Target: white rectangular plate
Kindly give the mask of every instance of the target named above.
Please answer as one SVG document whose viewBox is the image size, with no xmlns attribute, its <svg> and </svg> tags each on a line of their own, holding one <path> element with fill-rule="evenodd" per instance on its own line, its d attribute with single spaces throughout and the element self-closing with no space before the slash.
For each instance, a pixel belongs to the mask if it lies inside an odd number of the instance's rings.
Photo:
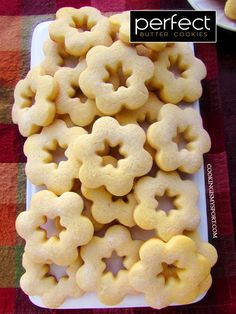
<svg viewBox="0 0 236 314">
<path fill-rule="evenodd" d="M 200 210 L 201 219 L 201 223 L 198 230 L 203 241 L 208 241 L 208 234 L 207 221 L 206 206 L 205 187 L 204 172 L 203 167 L 196 173 L 197 174 L 186 176 L 195 182 L 198 187 L 200 195 L 198 203 L 198 206 Z M 44 41 L 49 38 L 48 31 L 48 26 L 50 22 L 44 22 L 36 26 L 33 34 L 31 50 L 31 68 L 40 64 L 44 58 L 43 47 Z M 58 308 L 63 309 L 71 309 L 94 308 L 107 308 L 111 307 L 103 304 L 99 301 L 94 293 L 85 293 L 82 297 L 78 298 L 69 298 Z M 115 306 L 120 308 L 127 307 L 143 307 L 147 306 L 144 299 L 142 295 L 139 294 L 134 296 L 128 296 L 119 304 Z M 37 187 L 27 180 L 27 201 L 26 199 L 27 209 L 28 209 L 32 195 L 42 189 L 39 187 Z M 30 300 L 36 305 L 41 307 L 45 307 L 41 301 L 40 297 L 36 296 L 30 296 Z M 199 112 L 199 103 L 195 102 L 193 106 Z M 193 303 L 200 301 L 205 295 L 200 295 Z"/>
</svg>

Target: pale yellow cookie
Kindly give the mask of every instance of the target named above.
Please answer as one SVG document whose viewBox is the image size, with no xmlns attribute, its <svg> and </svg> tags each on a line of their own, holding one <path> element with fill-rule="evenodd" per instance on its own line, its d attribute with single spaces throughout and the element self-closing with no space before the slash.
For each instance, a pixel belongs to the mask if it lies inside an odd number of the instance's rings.
<svg viewBox="0 0 236 314">
<path fill-rule="evenodd" d="M 164 103 L 159 100 L 157 96 L 153 93 L 149 92 L 148 100 L 146 102 L 143 106 L 135 110 L 132 110 L 124 109 L 115 116 L 115 117 L 119 122 L 122 125 L 130 124 L 130 123 L 134 124 L 138 124 L 142 125 L 145 121 L 146 122 L 150 124 L 157 121 L 159 112 Z"/>
<path fill-rule="evenodd" d="M 225 15 L 229 18 L 233 20 L 236 20 L 236 0 L 227 0 L 225 5 L 224 12 L 225 10 Z"/>
<path fill-rule="evenodd" d="M 79 179 L 76 179 L 72 191 L 78 194 L 82 198 L 84 206 L 83 208 L 82 215 L 86 217 L 90 220 L 93 225 L 94 229 L 94 232 L 96 232 L 100 230 L 104 227 L 104 225 L 98 222 L 93 218 L 91 210 L 92 202 L 83 196 L 82 192 L 81 191 L 81 183 Z"/>
<path fill-rule="evenodd" d="M 185 230 L 193 230 L 197 228 L 200 222 L 200 213 L 197 206 L 198 196 L 198 191 L 194 183 L 189 180 L 182 180 L 177 172 L 166 173 L 162 171 L 158 171 L 155 177 L 146 176 L 142 178 L 136 183 L 134 191 L 138 204 L 135 208 L 134 213 L 134 219 L 137 225 L 146 230 L 150 230 L 155 229 L 159 238 L 165 241 L 169 240 L 174 236 L 180 234 Z M 166 203 L 164 203 L 163 197 L 167 197 Z M 167 200 L 171 201 L 169 205 Z"/>
<path fill-rule="evenodd" d="M 130 286 L 128 278 L 129 269 L 131 268 L 134 263 L 138 261 L 138 254 L 142 241 L 136 240 L 132 240 L 130 233 L 127 228 L 120 225 L 114 225 L 108 229 L 102 238 L 96 236 L 86 245 L 81 248 L 80 253 L 84 264 L 79 269 L 76 275 L 77 285 L 83 290 L 87 292 L 96 292 L 99 299 L 102 303 L 109 305 L 114 305 L 120 303 L 126 295 L 135 294 L 135 290 Z M 110 258 L 113 252 L 116 252 L 119 257 L 123 258 L 123 269 L 120 269 L 115 276 L 110 270 L 106 270 L 106 266 L 105 259 Z"/>
<path fill-rule="evenodd" d="M 14 102 L 12 110 L 12 119 L 14 123 L 18 124 L 19 130 L 22 135 L 26 137 L 31 135 L 40 131 L 41 127 L 50 125 L 54 118 L 56 111 L 55 103 L 55 99 L 57 95 L 58 88 L 56 82 L 52 76 L 46 75 L 44 70 L 40 67 L 36 67 L 29 71 L 25 79 L 19 81 L 15 87 L 14 96 Z"/>
<path fill-rule="evenodd" d="M 145 46 L 143 45 L 145 44 L 137 44 L 135 47 L 138 55 L 147 57 L 151 59 L 152 61 L 153 57 L 153 51 L 149 48 Z"/>
<path fill-rule="evenodd" d="M 188 173 L 195 173 L 201 167 L 203 160 L 203 154 L 209 151 L 211 144 L 209 135 L 204 129 L 202 125 L 202 120 L 200 114 L 192 108 L 182 109 L 177 106 L 170 104 L 166 104 L 160 110 L 158 118 L 158 122 L 152 124 L 147 131 L 147 138 L 150 145 L 157 150 L 155 158 L 157 164 L 162 170 L 167 171 L 179 170 Z M 183 147 L 179 147 L 177 142 L 182 137 L 184 143 Z M 175 137 L 180 137 L 177 141 Z"/>
<path fill-rule="evenodd" d="M 49 38 L 49 39 L 45 41 L 43 48 L 45 57 L 42 63 L 41 62 L 41 67 L 44 69 L 45 73 L 54 76 L 55 73 L 60 69 L 64 67 L 67 67 L 72 68 L 76 67 L 79 62 L 79 58 L 77 57 L 72 56 L 66 52 L 63 44 L 55 42 Z"/>
<path fill-rule="evenodd" d="M 82 183 L 89 188 L 94 189 L 103 186 L 113 195 L 120 196 L 128 194 L 132 190 L 134 178 L 145 174 L 152 168 L 152 157 L 143 147 L 145 140 L 145 133 L 139 126 L 132 124 L 124 126 L 120 126 L 118 122 L 113 117 L 102 117 L 95 121 L 91 134 L 80 136 L 73 147 L 74 147 L 74 154 L 78 159 L 82 161 L 82 165 L 79 171 L 79 177 Z M 107 155 L 107 149 L 117 147 L 122 158 L 118 160 L 115 168 L 111 163 L 103 165 L 103 157 Z"/>
<path fill-rule="evenodd" d="M 103 187 L 95 189 L 89 189 L 82 185 L 81 189 L 83 194 L 87 199 L 91 200 L 93 204 L 92 203 L 91 209 L 92 215 L 96 221 L 100 223 L 105 224 L 109 223 L 115 220 L 117 220 L 122 224 L 126 226 L 131 227 L 135 225 L 133 217 L 133 213 L 135 208 L 137 204 L 135 197 L 133 193 L 129 193 L 129 194 L 119 198 L 115 197 L 111 194 Z"/>
<path fill-rule="evenodd" d="M 82 71 L 86 69 L 86 64 L 85 60 L 81 60 L 75 69 L 67 68 L 63 68 L 56 72 L 54 77 L 58 84 L 59 88 L 58 94 L 56 100 L 56 105 L 57 113 L 62 114 L 69 114 L 71 121 L 76 125 L 81 126 L 85 126 L 89 124 L 94 120 L 95 116 L 100 114 L 96 106 L 95 101 L 86 97 L 81 90 L 79 84 L 79 78 Z"/>
<path fill-rule="evenodd" d="M 92 48 L 88 53 L 86 57 L 87 67 L 81 74 L 79 80 L 80 87 L 86 96 L 95 100 L 97 108 L 103 113 L 109 115 L 113 115 L 120 111 L 124 107 L 133 110 L 142 106 L 148 100 L 148 90 L 145 84 L 152 78 L 153 72 L 153 62 L 144 56 L 139 56 L 134 48 L 126 45 L 118 40 L 109 47 L 99 46 Z M 115 75 L 120 80 L 119 85 L 113 86 Z M 112 77 L 112 81 L 110 81 L 110 77 Z M 123 77 L 122 80 L 118 77 Z"/>
<path fill-rule="evenodd" d="M 56 14 L 56 20 L 52 22 L 49 26 L 49 34 L 52 39 L 57 42 L 65 44 L 65 50 L 70 54 L 78 57 L 86 55 L 87 51 L 92 47 L 99 45 L 103 45 L 108 46 L 112 44 L 112 39 L 110 33 L 110 27 L 108 18 L 102 15 L 98 9 L 91 7 L 82 7 L 78 9 L 67 7 L 58 10 Z"/>
<path fill-rule="evenodd" d="M 79 160 L 74 157 L 73 150 L 74 142 L 82 135 L 86 134 L 85 130 L 79 127 L 68 128 L 65 122 L 61 120 L 55 120 L 53 124 L 48 127 L 43 128 L 40 134 L 34 134 L 27 139 L 24 145 L 24 152 L 27 157 L 27 161 L 25 169 L 27 176 L 32 183 L 36 185 L 45 185 L 50 190 L 59 195 L 67 191 L 70 191 L 73 186 L 74 179 L 78 179 L 79 175 L 79 171 L 81 164 Z M 58 162 L 55 160 L 53 152 L 57 150 L 59 146 L 64 152 Z"/>
<path fill-rule="evenodd" d="M 110 16 L 109 19 L 113 33 L 119 33 L 119 39 L 123 41 L 125 43 L 130 43 L 130 14 L 129 10 L 121 13 Z M 166 42 L 157 42 L 155 43 L 143 43 L 145 46 L 157 52 L 163 49 L 167 44 Z"/>
<path fill-rule="evenodd" d="M 211 265 L 212 268 L 216 263 L 218 258 L 218 256 L 217 252 L 214 246 L 207 242 L 203 242 L 197 230 L 194 231 L 190 232 L 184 232 L 184 236 L 185 235 L 189 237 L 195 242 L 197 249 L 198 253 L 202 255 L 206 258 L 207 258 Z M 212 282 L 212 278 L 210 274 L 209 275 L 199 286 L 201 293 L 202 294 L 206 293 L 211 286 Z"/>
<path fill-rule="evenodd" d="M 60 265 L 68 265 L 78 258 L 78 252 L 77 247 L 88 243 L 91 239 L 93 235 L 93 226 L 89 219 L 81 215 L 83 208 L 83 202 L 81 198 L 78 194 L 71 192 L 66 192 L 59 197 L 52 192 L 47 190 L 43 190 L 33 195 L 32 198 L 29 210 L 23 212 L 17 217 L 16 224 L 16 229 L 19 235 L 26 241 L 25 250 L 30 257 L 36 262 L 43 263 L 54 263 Z M 47 219 L 54 220 L 59 217 L 59 224 L 60 224 L 62 231 L 59 230 L 57 235 L 55 235 L 48 237 L 46 231 L 42 227 L 47 221 Z"/>
<path fill-rule="evenodd" d="M 202 61 L 194 56 L 194 52 L 188 43 L 175 43 L 175 44 L 167 47 L 157 54 L 156 60 L 154 63 L 154 75 L 151 82 L 151 85 L 159 90 L 161 100 L 175 104 L 181 101 L 192 102 L 200 98 L 202 94 L 202 89 L 201 80 L 205 78 L 206 74 L 206 68 Z"/>
<path fill-rule="evenodd" d="M 66 123 L 67 127 L 72 128 L 70 127 L 74 127 L 76 126 L 71 120 L 69 115 L 67 114 L 62 115 L 58 114 L 56 114 L 55 119 L 56 120 L 62 120 Z"/>
<path fill-rule="evenodd" d="M 132 110 L 124 109 L 115 116 L 115 117 L 121 125 L 133 124 L 137 124 L 139 125 L 146 131 L 149 126 L 153 123 L 157 121 L 158 117 L 158 114 L 162 106 L 164 105 L 159 99 L 153 92 L 149 92 L 149 96 L 148 99 L 145 104 L 141 107 L 135 110 Z M 144 145 L 145 150 L 147 150 L 153 158 L 154 160 L 155 158 L 155 150 L 151 147 L 147 141 L 146 141 Z"/>
<path fill-rule="evenodd" d="M 211 281 L 211 277 L 210 272 L 211 268 L 211 264 L 206 257 L 198 253 L 195 242 L 188 237 L 181 235 L 173 237 L 166 243 L 158 239 L 150 239 L 143 244 L 140 250 L 140 261 L 134 264 L 129 273 L 129 280 L 131 284 L 137 291 L 142 292 L 145 296 L 146 303 L 153 308 L 160 309 L 175 303 L 180 304 L 188 304 L 194 301 L 199 295 L 207 290 Z"/>
<path fill-rule="evenodd" d="M 92 223 L 94 228 L 94 232 L 96 232 L 100 230 L 104 227 L 104 225 L 96 221 L 93 216 L 91 210 L 92 202 L 84 198 L 83 197 L 84 203 L 84 208 L 83 213 L 82 211 L 83 216 L 87 217 L 91 222 Z"/>
<path fill-rule="evenodd" d="M 202 240 L 197 230 L 193 231 L 185 231 L 183 234 L 186 236 L 190 237 L 195 243 L 199 254 L 200 254 L 207 258 L 211 265 L 211 267 L 215 265 L 217 261 L 218 255 L 217 257 L 217 252 L 214 246 L 207 242 L 202 241 Z"/>
<path fill-rule="evenodd" d="M 24 252 L 22 262 L 23 266 L 26 272 L 22 276 L 20 280 L 20 287 L 27 295 L 32 296 L 38 296 L 41 298 L 44 305 L 49 308 L 56 308 L 63 304 L 66 299 L 70 297 L 78 298 L 84 293 L 79 287 L 76 282 L 76 273 L 82 263 L 80 256 L 71 264 L 67 265 L 66 272 L 66 276 L 63 276 L 58 280 L 52 275 L 49 273 L 50 269 L 50 265 L 46 263 L 37 263 L 26 253 Z"/>
</svg>

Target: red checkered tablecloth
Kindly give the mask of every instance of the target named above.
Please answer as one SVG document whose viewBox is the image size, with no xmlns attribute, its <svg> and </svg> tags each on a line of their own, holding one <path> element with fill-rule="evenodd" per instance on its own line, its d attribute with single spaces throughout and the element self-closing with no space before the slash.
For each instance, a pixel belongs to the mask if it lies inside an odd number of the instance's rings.
<svg viewBox="0 0 236 314">
<path fill-rule="evenodd" d="M 11 119 L 11 111 L 14 87 L 18 80 L 24 77 L 29 70 L 30 58 L 30 45 L 33 28 L 40 22 L 52 19 L 57 9 L 64 6 L 80 7 L 86 5 L 94 6 L 105 12 L 116 12 L 131 9 L 166 9 L 189 8 L 187 1 L 149 0 L 121 0 L 117 1 L 99 0 L 0 0 L 0 314 L 17 313 L 21 314 L 32 313 L 57 313 L 72 312 L 87 313 L 91 312 L 102 313 L 135 313 L 158 312 L 147 308 L 116 309 L 68 311 L 40 309 L 33 305 L 19 287 L 19 279 L 23 271 L 21 264 L 24 243 L 16 234 L 14 223 L 17 214 L 25 209 L 25 176 L 24 172 L 25 160 L 22 150 L 24 140 L 19 134 L 17 126 L 13 125 Z M 208 203 L 209 240 L 218 250 L 219 260 L 213 271 L 213 285 L 204 299 L 198 303 L 186 306 L 169 307 L 160 313 L 195 313 L 199 314 L 212 313 L 236 313 L 236 257 L 234 233 L 234 227 L 236 223 L 236 82 L 236 53 L 234 47 L 236 36 L 228 31 L 218 30 L 218 44 L 199 44 L 195 46 L 197 56 L 203 60 L 207 67 L 208 75 L 204 82 L 204 92 L 201 102 L 201 110 L 205 127 L 210 134 L 212 141 L 212 149 L 205 157 L 205 168 L 208 168 L 209 175 L 206 179 L 206 184 Z M 217 237 L 212 236 L 216 227 L 214 223 L 215 219 L 217 223 Z M 212 199 L 212 186 L 215 191 Z M 211 186 L 208 180 L 213 182 Z M 215 212 L 213 206 L 214 201 Z"/>
</svg>

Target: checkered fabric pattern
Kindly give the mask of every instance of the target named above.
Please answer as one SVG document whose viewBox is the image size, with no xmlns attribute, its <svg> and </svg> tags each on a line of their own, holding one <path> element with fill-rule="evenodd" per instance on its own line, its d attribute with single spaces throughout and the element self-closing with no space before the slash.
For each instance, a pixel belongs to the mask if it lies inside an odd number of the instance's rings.
<svg viewBox="0 0 236 314">
<path fill-rule="evenodd" d="M 25 76 L 29 69 L 30 59 L 30 43 L 33 30 L 36 24 L 53 18 L 57 9 L 64 6 L 80 7 L 87 5 L 95 6 L 104 12 L 117 12 L 132 9 L 166 9 L 189 8 L 187 1 L 147 0 L 120 0 L 116 1 L 104 0 L 0 0 L 0 314 L 25 313 L 69 313 L 77 311 L 52 310 L 40 309 L 33 305 L 19 287 L 19 279 L 23 271 L 21 264 L 24 243 L 17 235 L 14 227 L 16 216 L 25 209 L 25 184 L 26 180 L 24 172 L 25 160 L 22 150 L 24 140 L 20 135 L 16 125 L 12 125 L 11 114 L 14 87 L 17 81 Z M 200 44 L 196 46 L 196 54 L 205 62 L 208 72 L 207 78 L 204 82 L 204 94 L 201 100 L 201 110 L 205 127 L 210 134 L 212 141 L 212 149 L 205 157 L 205 168 L 208 163 L 212 166 L 218 237 L 213 238 L 209 204 L 208 204 L 209 240 L 218 250 L 219 260 L 213 271 L 213 284 L 207 295 L 202 301 L 192 305 L 171 307 L 161 311 L 161 313 L 194 313 L 198 314 L 209 313 L 236 313 L 236 259 L 233 222 L 236 218 L 232 216 L 230 199 L 235 205 L 236 197 L 236 151 L 235 147 L 236 121 L 236 100 L 235 91 L 236 56 L 226 38 L 226 49 L 218 45 L 218 56 L 221 66 L 218 70 L 217 62 L 216 45 L 210 44 Z M 158 312 L 148 308 L 126 309 L 80 310 L 79 313 L 135 313 Z M 230 177 L 231 191 L 229 184 L 228 177 L 227 158 L 230 166 Z M 224 136 L 224 119 L 227 143 L 227 147 L 225 149 Z M 221 36 L 228 36 L 226 32 L 221 31 Z M 207 194 L 208 203 L 211 196 Z"/>
</svg>

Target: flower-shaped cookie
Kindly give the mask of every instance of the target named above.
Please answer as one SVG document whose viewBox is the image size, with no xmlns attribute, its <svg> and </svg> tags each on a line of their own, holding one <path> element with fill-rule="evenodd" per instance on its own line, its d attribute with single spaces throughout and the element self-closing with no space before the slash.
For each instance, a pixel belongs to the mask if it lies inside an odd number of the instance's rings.
<svg viewBox="0 0 236 314">
<path fill-rule="evenodd" d="M 110 35 L 110 27 L 108 18 L 102 15 L 98 9 L 91 7 L 83 7 L 79 9 L 66 7 L 58 10 L 56 14 L 56 20 L 52 22 L 49 26 L 49 34 L 52 40 L 61 43 L 65 44 L 65 50 L 70 54 L 74 56 L 84 56 L 91 47 L 98 45 L 103 45 L 108 46 L 112 44 L 112 39 Z"/>
<path fill-rule="evenodd" d="M 133 217 L 133 213 L 137 203 L 133 192 L 129 194 L 124 197 L 116 198 L 111 194 L 103 187 L 95 189 L 90 189 L 84 186 L 81 187 L 82 192 L 85 197 L 93 202 L 91 209 L 92 214 L 95 220 L 100 223 L 105 224 L 112 222 L 114 220 L 118 220 L 122 224 L 126 226 L 131 227 L 135 225 Z"/>
<path fill-rule="evenodd" d="M 124 107 L 133 110 L 142 106 L 148 100 L 148 90 L 144 84 L 152 78 L 153 72 L 153 64 L 147 57 L 139 56 L 134 48 L 126 45 L 118 40 L 109 47 L 102 46 L 98 46 L 91 49 L 86 56 L 87 68 L 80 74 L 79 82 L 81 89 L 86 95 L 87 97 L 95 99 L 98 109 L 103 113 L 109 115 L 113 115 L 120 111 Z M 120 80 L 118 87 L 113 85 L 113 80 L 109 79 L 115 76 Z"/>
<path fill-rule="evenodd" d="M 166 104 L 160 110 L 158 118 L 158 122 L 152 124 L 147 131 L 147 138 L 150 145 L 157 150 L 155 159 L 157 164 L 162 170 L 171 171 L 178 169 L 181 171 L 188 173 L 195 173 L 201 167 L 203 159 L 203 154 L 209 151 L 211 145 L 210 138 L 207 132 L 203 129 L 201 116 L 197 111 L 191 108 L 183 109 L 171 104 Z M 181 147 L 182 143 L 185 146 Z M 181 143 L 181 136 L 183 140 Z"/>
<path fill-rule="evenodd" d="M 135 110 L 132 110 L 124 109 L 115 116 L 115 117 L 121 125 L 126 125 L 131 123 L 140 125 L 144 130 L 148 130 L 147 129 L 152 123 L 156 122 L 158 118 L 158 114 L 163 104 L 153 92 L 149 92 L 149 96 L 147 102 L 141 107 Z M 147 141 L 146 140 L 144 147 L 151 155 L 154 160 L 155 156 L 155 150 L 151 147 Z"/>
<path fill-rule="evenodd" d="M 55 103 L 55 99 L 57 95 L 58 88 L 57 87 L 56 82 L 53 77 L 45 74 L 44 70 L 40 67 L 36 67 L 30 70 L 25 79 L 19 81 L 16 86 L 14 93 L 14 102 L 12 110 L 12 118 L 14 123 L 18 124 L 20 133 L 26 137 L 38 132 L 43 126 L 48 126 L 53 120 L 56 112 Z"/>
<path fill-rule="evenodd" d="M 109 19 L 113 33 L 119 33 L 119 39 L 123 41 L 125 43 L 130 43 L 130 11 L 126 11 L 121 13 L 110 16 Z M 155 51 L 159 51 L 163 49 L 168 44 L 165 42 L 158 42 L 156 43 L 143 43 L 146 47 L 150 48 Z"/>
<path fill-rule="evenodd" d="M 189 237 L 195 242 L 197 249 L 198 253 L 202 255 L 207 258 L 211 265 L 212 268 L 216 263 L 218 257 L 217 252 L 214 246 L 207 242 L 203 242 L 197 230 L 194 231 L 186 231 L 183 233 L 184 235 Z"/>
<path fill-rule="evenodd" d="M 130 123 L 135 124 L 141 124 L 141 125 L 145 122 L 152 123 L 157 121 L 158 115 L 161 108 L 164 105 L 153 92 L 149 92 L 149 96 L 148 99 L 145 104 L 141 107 L 135 110 L 132 110 L 124 109 L 116 115 L 116 118 L 122 126 L 123 125 L 130 124 Z"/>
<path fill-rule="evenodd" d="M 162 240 L 167 241 L 175 235 L 181 234 L 185 230 L 194 230 L 199 225 L 200 219 L 200 214 L 197 207 L 198 193 L 197 189 L 193 182 L 189 180 L 182 180 L 177 172 L 166 173 L 159 170 L 155 178 L 147 176 L 143 177 L 136 183 L 135 190 L 135 194 L 138 204 L 134 211 L 134 219 L 138 226 L 144 229 L 150 230 L 155 229 L 158 235 Z M 167 196 L 167 199 L 172 200 L 170 209 L 166 199 L 166 205 L 164 202 L 163 196 Z M 159 203 L 163 198 L 163 203 Z"/>
<path fill-rule="evenodd" d="M 81 163 L 74 157 L 73 148 L 74 141 L 78 139 L 82 135 L 86 134 L 85 130 L 79 127 L 74 127 L 68 128 L 63 120 L 55 120 L 53 124 L 48 127 L 43 128 L 40 134 L 34 134 L 27 139 L 24 145 L 24 152 L 27 157 L 27 161 L 25 170 L 27 176 L 34 185 L 46 185 L 48 189 L 59 195 L 67 191 L 70 191 L 73 185 L 74 179 L 78 179 L 79 174 L 79 170 Z M 61 161 L 57 164 L 56 159 L 57 156 L 53 156 L 53 152 L 56 152 L 58 147 L 65 150 L 65 151 L 61 157 Z"/>
<path fill-rule="evenodd" d="M 56 308 L 63 304 L 67 297 L 79 297 L 84 293 L 77 285 L 75 276 L 77 271 L 82 263 L 80 256 L 71 264 L 67 265 L 66 271 L 66 275 L 57 280 L 54 276 L 49 273 L 50 269 L 50 265 L 46 263 L 37 263 L 33 260 L 29 254 L 25 253 L 24 252 L 22 264 L 26 271 L 22 276 L 20 280 L 20 285 L 23 291 L 27 294 L 31 296 L 38 296 L 41 298 L 44 305 L 49 308 Z"/>
<path fill-rule="evenodd" d="M 67 192 L 58 197 L 52 191 L 44 190 L 33 195 L 30 206 L 30 209 L 21 213 L 17 218 L 16 223 L 16 229 L 20 236 L 26 241 L 25 250 L 30 257 L 36 262 L 43 263 L 54 263 L 60 265 L 67 265 L 75 261 L 78 256 L 78 252 L 77 247 L 85 244 L 89 242 L 93 235 L 93 226 L 89 219 L 81 215 L 83 208 L 83 202 L 81 198 L 78 194 L 71 192 Z M 58 218 L 59 220 L 58 235 L 47 237 L 47 232 L 41 227 L 46 223 L 47 219 L 54 220 Z"/>
<path fill-rule="evenodd" d="M 140 250 L 140 261 L 133 265 L 129 273 L 129 280 L 132 286 L 138 291 L 144 293 L 147 304 L 154 308 L 160 309 L 174 303 L 181 304 L 187 304 L 193 302 L 199 295 L 208 290 L 211 284 L 211 274 L 210 276 L 211 264 L 207 258 L 197 252 L 197 249 L 194 241 L 187 237 L 182 235 L 178 235 L 173 237 L 166 243 L 158 239 L 150 239 L 143 244 Z"/>
<path fill-rule="evenodd" d="M 79 58 L 70 55 L 66 52 L 63 44 L 61 43 L 57 43 L 53 41 L 49 38 L 45 43 L 43 48 L 45 57 L 42 63 L 41 62 L 41 67 L 44 69 L 45 73 L 50 75 L 53 76 L 57 71 L 63 67 L 67 67 L 72 68 L 76 67 L 79 62 Z"/>
<path fill-rule="evenodd" d="M 153 61 L 155 60 L 156 56 L 156 52 L 150 48 L 148 48 L 148 47 L 143 44 L 145 43 L 138 43 L 140 44 L 136 44 L 135 47 L 138 55 L 142 56 L 146 56 L 147 57 Z M 133 43 L 132 45 L 134 45 Z M 150 89 L 150 86 L 149 87 Z M 152 89 L 153 91 L 153 88 Z"/>
<path fill-rule="evenodd" d="M 194 56 L 194 53 L 188 43 L 175 43 L 174 45 L 167 47 L 162 51 L 157 54 L 156 60 L 154 63 L 154 75 L 151 82 L 152 86 L 160 90 L 160 97 L 163 101 L 175 104 L 181 101 L 192 102 L 200 98 L 202 94 L 202 89 L 201 80 L 205 78 L 206 74 L 206 69 L 204 63 L 199 59 Z"/>
<path fill-rule="evenodd" d="M 132 240 L 130 233 L 126 228 L 120 225 L 114 225 L 108 229 L 102 238 L 96 236 L 86 245 L 81 248 L 80 253 L 84 263 L 79 269 L 76 275 L 77 283 L 82 290 L 87 291 L 94 291 L 97 293 L 99 300 L 105 304 L 110 305 L 114 305 L 120 303 L 126 295 L 135 294 L 135 290 L 129 285 L 128 276 L 129 270 L 138 260 L 138 254 L 142 241 L 136 240 Z M 113 264 L 113 272 L 108 269 L 104 260 L 110 258 L 113 252 L 116 252 L 119 257 L 123 257 L 123 269 L 120 269 L 116 275 L 112 274 L 117 270 Z"/>
<path fill-rule="evenodd" d="M 197 250 L 197 252 L 206 258 L 209 262 L 212 268 L 216 263 L 218 258 L 218 256 L 217 252 L 214 246 L 207 242 L 203 242 L 197 231 L 197 230 L 190 232 L 186 232 L 183 234 L 191 238 L 195 243 Z M 210 287 L 212 283 L 212 278 L 210 274 L 199 286 L 200 290 L 200 294 L 203 294 L 207 292 L 207 291 Z"/>
<path fill-rule="evenodd" d="M 94 232 L 96 232 L 100 230 L 104 227 L 104 225 L 96 221 L 93 217 L 91 210 L 92 202 L 91 202 L 84 197 L 83 199 L 84 203 L 84 209 L 82 213 L 85 217 L 89 218 L 89 219 L 93 225 L 94 229 Z"/>
<path fill-rule="evenodd" d="M 133 182 L 134 178 L 145 174 L 152 168 L 152 157 L 143 147 L 145 140 L 145 133 L 139 126 L 132 124 L 125 126 L 120 126 L 118 122 L 112 117 L 102 117 L 95 121 L 91 134 L 84 135 L 78 138 L 74 146 L 74 156 L 78 158 L 83 163 L 79 171 L 79 177 L 81 181 L 86 187 L 94 189 L 103 186 L 105 186 L 108 191 L 114 195 L 121 196 L 129 193 L 133 186 Z M 103 164 L 103 156 L 107 156 L 107 149 L 116 147 L 119 146 L 119 152 L 124 158 L 117 161 L 117 165 L 107 164 Z"/>
<path fill-rule="evenodd" d="M 88 125 L 94 120 L 95 116 L 100 114 L 98 111 L 94 100 L 87 98 L 80 89 L 79 82 L 79 78 L 82 71 L 86 68 L 86 64 L 85 60 L 81 60 L 75 69 L 67 68 L 63 68 L 56 72 L 55 77 L 59 87 L 59 91 L 56 99 L 56 103 L 57 113 L 62 114 L 69 114 L 71 120 L 75 125 L 84 126 Z"/>
</svg>

